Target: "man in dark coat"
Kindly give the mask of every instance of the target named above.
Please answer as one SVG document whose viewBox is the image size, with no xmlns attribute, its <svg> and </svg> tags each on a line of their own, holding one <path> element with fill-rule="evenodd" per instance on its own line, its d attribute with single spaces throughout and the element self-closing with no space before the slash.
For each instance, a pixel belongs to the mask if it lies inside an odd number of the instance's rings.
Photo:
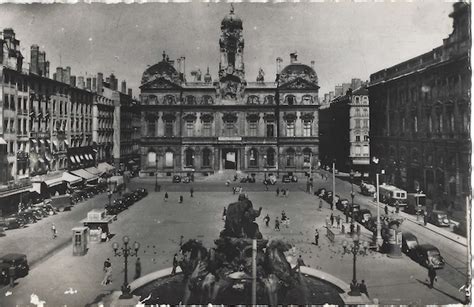
<svg viewBox="0 0 474 307">
<path fill-rule="evenodd" d="M 359 283 L 359 289 L 360 293 L 366 294 L 367 297 L 369 297 L 368 291 L 364 280 L 362 280 L 360 285 Z"/>
<path fill-rule="evenodd" d="M 315 245 L 318 246 L 319 240 L 319 232 L 317 228 L 315 231 Z"/>
<path fill-rule="evenodd" d="M 434 281 L 437 280 L 437 275 L 436 271 L 432 265 L 430 265 L 428 269 L 428 275 L 430 282 L 430 288 L 433 288 Z"/>
<path fill-rule="evenodd" d="M 141 262 L 139 257 L 138 257 L 135 264 L 135 279 L 136 279 L 140 278 L 141 274 Z"/>
</svg>

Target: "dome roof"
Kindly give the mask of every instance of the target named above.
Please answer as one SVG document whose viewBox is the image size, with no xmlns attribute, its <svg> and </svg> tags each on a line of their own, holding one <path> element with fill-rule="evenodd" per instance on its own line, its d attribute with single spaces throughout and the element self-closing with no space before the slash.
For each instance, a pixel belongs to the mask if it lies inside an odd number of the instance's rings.
<svg viewBox="0 0 474 307">
<path fill-rule="evenodd" d="M 293 63 L 288 65 L 282 70 L 281 74 L 289 74 L 289 75 L 294 74 L 298 74 L 312 75 L 316 75 L 316 73 L 314 70 L 314 69 L 307 65 L 298 63 Z"/>
<path fill-rule="evenodd" d="M 221 23 L 221 29 L 227 28 L 228 29 L 238 29 L 242 30 L 243 29 L 242 25 L 242 21 L 240 17 L 234 14 L 234 9 L 232 5 L 231 8 L 231 9 L 229 14 L 224 17 Z"/>
<path fill-rule="evenodd" d="M 177 78 L 179 78 L 179 74 L 172 64 L 169 60 L 167 56 L 163 52 L 163 60 L 147 68 L 144 72 L 142 76 L 142 84 L 148 82 L 152 77 L 156 76 L 163 77 L 170 80 L 177 81 Z"/>
</svg>

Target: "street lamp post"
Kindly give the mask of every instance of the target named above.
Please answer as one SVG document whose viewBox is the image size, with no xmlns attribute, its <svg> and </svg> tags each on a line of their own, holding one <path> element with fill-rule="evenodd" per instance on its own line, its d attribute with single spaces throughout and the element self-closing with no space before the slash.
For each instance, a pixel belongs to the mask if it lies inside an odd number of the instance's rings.
<svg viewBox="0 0 474 307">
<path fill-rule="evenodd" d="M 123 284 L 121 288 L 122 294 L 119 298 L 122 299 L 129 299 L 133 297 L 131 293 L 130 287 L 128 283 L 128 257 L 137 256 L 140 245 L 139 243 L 135 241 L 132 248 L 128 246 L 129 242 L 129 237 L 124 235 L 123 240 L 123 246 L 119 248 L 119 243 L 115 242 L 111 245 L 114 251 L 114 256 L 120 257 L 123 256 L 124 258 L 124 280 Z"/>
<path fill-rule="evenodd" d="M 380 175 L 377 171 L 376 176 L 376 191 L 377 219 L 377 223 L 376 246 L 378 252 L 380 249 L 381 244 L 382 246 L 383 240 L 381 234 L 381 225 L 380 216 L 379 189 L 379 175 Z M 381 174 L 384 174 L 384 170 L 381 170 Z"/>
<path fill-rule="evenodd" d="M 354 172 L 351 168 L 350 174 L 351 184 L 351 218 L 351 224 L 355 223 L 354 222 L 354 215 L 353 217 L 354 211 L 353 213 L 354 207 L 354 199 L 355 195 L 353 187 Z"/>
<path fill-rule="evenodd" d="M 361 296 L 359 285 L 357 281 L 356 270 L 356 263 L 358 254 L 366 255 L 367 253 L 368 246 L 367 242 L 361 243 L 357 234 L 353 236 L 353 241 L 349 245 L 347 241 L 343 241 L 342 245 L 344 250 L 343 249 L 343 254 L 353 254 L 353 274 L 352 281 L 350 285 L 350 291 L 348 294 L 351 296 Z M 362 245 L 363 251 L 361 248 L 361 244 Z"/>
<path fill-rule="evenodd" d="M 155 192 L 158 192 L 158 159 L 156 159 L 155 164 Z"/>
<path fill-rule="evenodd" d="M 267 155 L 263 155 L 264 163 L 264 179 L 266 182 L 267 178 Z"/>
<path fill-rule="evenodd" d="M 335 204 L 335 197 L 336 193 L 335 188 L 335 162 L 333 159 L 332 168 L 332 182 L 333 188 L 332 203 L 331 210 L 334 210 Z"/>
</svg>

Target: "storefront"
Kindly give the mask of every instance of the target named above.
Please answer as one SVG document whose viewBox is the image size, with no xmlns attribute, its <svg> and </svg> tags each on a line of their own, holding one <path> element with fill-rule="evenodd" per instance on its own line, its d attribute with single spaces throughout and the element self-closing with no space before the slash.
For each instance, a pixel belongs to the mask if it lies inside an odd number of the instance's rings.
<svg viewBox="0 0 474 307">
<path fill-rule="evenodd" d="M 74 175 L 84 179 L 88 185 L 93 185 L 98 183 L 98 181 L 99 177 L 90 173 L 83 169 L 77 169 L 79 170 L 70 171 L 70 173 Z"/>
</svg>

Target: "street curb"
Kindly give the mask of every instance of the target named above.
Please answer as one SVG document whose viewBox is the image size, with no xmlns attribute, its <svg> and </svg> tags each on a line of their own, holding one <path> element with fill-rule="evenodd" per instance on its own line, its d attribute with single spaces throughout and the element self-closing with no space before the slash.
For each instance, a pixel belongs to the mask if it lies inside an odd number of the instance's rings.
<svg viewBox="0 0 474 307">
<path fill-rule="evenodd" d="M 71 244 L 71 240 L 69 239 L 64 239 L 66 240 L 60 242 L 57 246 L 50 250 L 46 253 L 30 261 L 29 264 L 30 267 L 33 267 L 38 264 L 48 259 L 48 258 L 61 251 L 69 245 Z"/>
</svg>

